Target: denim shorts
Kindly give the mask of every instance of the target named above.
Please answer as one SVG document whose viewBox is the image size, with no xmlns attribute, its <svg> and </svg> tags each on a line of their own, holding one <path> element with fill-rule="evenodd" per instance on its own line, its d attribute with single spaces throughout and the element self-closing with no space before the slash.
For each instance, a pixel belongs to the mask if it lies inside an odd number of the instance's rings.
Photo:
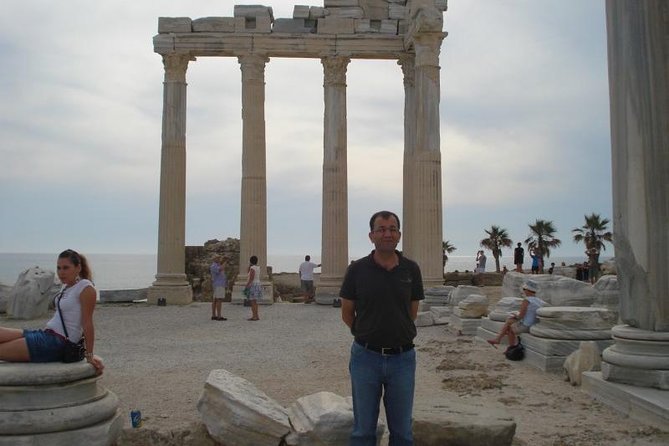
<svg viewBox="0 0 669 446">
<path fill-rule="evenodd" d="M 43 363 L 44 362 L 58 362 L 62 361 L 63 353 L 63 348 L 65 344 L 64 340 L 53 334 L 48 333 L 43 330 L 31 330 L 25 329 L 23 333 L 28 349 L 31 362 Z"/>
</svg>

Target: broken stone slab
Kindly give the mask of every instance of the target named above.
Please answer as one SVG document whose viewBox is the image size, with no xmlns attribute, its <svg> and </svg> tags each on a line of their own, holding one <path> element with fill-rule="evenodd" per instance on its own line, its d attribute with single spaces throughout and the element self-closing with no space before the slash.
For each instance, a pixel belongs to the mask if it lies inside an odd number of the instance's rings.
<svg viewBox="0 0 669 446">
<path fill-rule="evenodd" d="M 387 20 L 389 17 L 389 5 L 387 0 L 360 0 L 360 5 L 364 12 L 364 17 L 373 20 Z"/>
<path fill-rule="evenodd" d="M 59 291 L 61 287 L 54 284 L 55 272 L 35 266 L 27 269 L 20 273 L 14 286 L 9 293 L 6 311 L 9 318 L 26 320 L 38 318 L 44 316 L 48 313 L 49 305 L 55 296 Z"/>
<path fill-rule="evenodd" d="M 432 312 L 434 318 L 449 317 L 452 312 L 452 311 L 451 307 L 447 306 L 432 306 L 429 311 Z"/>
<path fill-rule="evenodd" d="M 450 400 L 446 403 L 428 404 L 424 403 L 416 404 L 414 408 L 413 419 L 414 444 L 424 446 L 465 445 L 488 446 L 508 446 L 512 444 L 516 428 L 516 424 L 513 418 L 505 410 L 479 406 L 474 406 Z"/>
<path fill-rule="evenodd" d="M 0 313 L 4 313 L 6 312 L 7 304 L 9 299 L 9 295 L 13 287 L 11 286 L 0 283 Z"/>
<path fill-rule="evenodd" d="M 553 339 L 537 337 L 530 334 L 525 333 L 521 335 L 523 344 L 527 347 L 532 349 L 538 353 L 547 356 L 560 356 L 565 357 L 578 349 L 582 341 L 578 339 Z M 613 339 L 593 340 L 597 345 L 599 350 L 601 351 L 613 344 Z"/>
<path fill-rule="evenodd" d="M 223 32 L 230 33 L 235 31 L 235 17 L 206 17 L 204 18 L 200 18 L 192 21 L 192 28 L 193 32 Z"/>
<path fill-rule="evenodd" d="M 482 318 L 461 318 L 455 313 L 450 316 L 449 326 L 449 330 L 458 335 L 475 336 L 478 328 L 481 324 Z"/>
<path fill-rule="evenodd" d="M 467 285 L 460 285 L 453 289 L 450 295 L 449 303 L 454 306 L 457 306 L 459 302 L 465 299 L 470 295 L 475 294 L 480 295 L 481 291 L 479 287 Z"/>
<path fill-rule="evenodd" d="M 568 340 L 606 340 L 611 339 L 611 333 L 610 329 L 583 330 L 585 329 L 571 330 L 557 329 L 543 328 L 540 323 L 530 326 L 530 333 L 537 337 L 553 339 Z"/>
<path fill-rule="evenodd" d="M 158 33 L 162 34 L 165 33 L 190 33 L 192 29 L 192 22 L 190 18 L 186 17 L 159 17 L 158 22 Z"/>
<path fill-rule="evenodd" d="M 293 430 L 285 439 L 287 446 L 336 446 L 348 444 L 353 426 L 353 410 L 351 397 L 345 398 L 330 392 L 323 391 L 300 398 L 288 408 L 289 417 Z M 380 418 L 377 425 L 377 443 L 378 445 L 385 430 L 385 425 Z"/>
<path fill-rule="evenodd" d="M 537 316 L 541 318 L 560 320 L 563 321 L 582 321 L 586 323 L 593 322 L 591 323 L 602 322 L 607 323 L 611 326 L 615 325 L 617 318 L 613 312 L 607 309 L 591 307 L 561 306 L 548 306 L 537 309 Z"/>
<path fill-rule="evenodd" d="M 487 314 L 489 302 L 486 296 L 479 294 L 472 294 L 458 303 L 458 307 L 453 310 L 458 312 L 458 316 L 466 318 L 476 318 L 481 317 Z"/>
<path fill-rule="evenodd" d="M 225 370 L 219 369 L 211 371 L 205 383 L 203 392 L 197 404 L 198 409 L 210 435 L 216 440 L 229 446 L 276 446 L 291 431 L 287 410 L 248 381 Z"/>
<path fill-rule="evenodd" d="M 417 327 L 421 327 L 434 325 L 434 317 L 431 311 L 425 311 L 423 312 L 419 312 L 417 313 L 417 317 L 415 321 L 415 326 Z"/>
<path fill-rule="evenodd" d="M 595 371 L 601 371 L 601 352 L 596 342 L 590 341 L 584 341 L 580 343 L 579 349 L 568 355 L 563 365 L 566 376 L 566 380 L 575 386 L 581 386 L 582 372 Z"/>
<path fill-rule="evenodd" d="M 140 300 L 147 299 L 147 295 L 148 289 L 144 288 L 142 289 L 114 290 L 100 290 L 99 294 L 100 296 L 100 302 L 104 303 L 121 302 L 131 302 Z"/>
<path fill-rule="evenodd" d="M 234 17 L 254 18 L 261 17 L 267 17 L 272 21 L 274 20 L 273 11 L 272 7 L 269 7 L 261 5 L 234 5 Z"/>
</svg>

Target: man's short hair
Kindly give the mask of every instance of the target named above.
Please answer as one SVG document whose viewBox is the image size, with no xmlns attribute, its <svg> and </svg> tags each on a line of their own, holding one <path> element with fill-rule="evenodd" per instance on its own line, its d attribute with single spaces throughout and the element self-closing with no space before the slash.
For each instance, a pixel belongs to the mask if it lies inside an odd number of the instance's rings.
<svg viewBox="0 0 669 446">
<path fill-rule="evenodd" d="M 306 255 L 305 257 L 305 261 L 310 261 L 310 255 Z"/>
<path fill-rule="evenodd" d="M 390 211 L 379 211 L 375 213 L 374 213 L 371 218 L 369 223 L 370 227 L 370 231 L 374 231 L 374 223 L 377 218 L 380 217 L 384 219 L 389 219 L 390 217 L 394 217 L 397 222 L 397 228 L 399 231 L 400 227 L 400 220 L 398 216 L 394 213 Z"/>
</svg>

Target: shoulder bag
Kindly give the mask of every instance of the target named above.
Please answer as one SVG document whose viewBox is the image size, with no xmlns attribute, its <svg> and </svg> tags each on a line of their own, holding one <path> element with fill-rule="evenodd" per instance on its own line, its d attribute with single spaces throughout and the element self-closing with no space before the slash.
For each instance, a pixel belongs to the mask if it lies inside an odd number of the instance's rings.
<svg viewBox="0 0 669 446">
<path fill-rule="evenodd" d="M 84 359 L 86 351 L 83 337 L 76 343 L 71 342 L 66 328 L 60 306 L 60 301 L 63 295 L 62 291 L 57 301 L 58 310 L 61 321 L 66 339 L 64 344 L 62 362 L 67 363 L 79 362 Z"/>
</svg>

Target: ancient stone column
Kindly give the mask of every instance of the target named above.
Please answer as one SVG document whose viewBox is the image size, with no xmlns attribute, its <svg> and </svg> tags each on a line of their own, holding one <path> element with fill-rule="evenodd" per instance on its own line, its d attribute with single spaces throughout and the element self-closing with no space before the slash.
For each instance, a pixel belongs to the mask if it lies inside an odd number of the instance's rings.
<svg viewBox="0 0 669 446">
<path fill-rule="evenodd" d="M 346 70 L 350 59 L 346 57 L 325 57 L 321 59 L 324 70 L 324 138 L 322 220 L 322 247 L 321 256 L 322 270 L 315 297 L 317 302 L 323 304 L 331 304 L 338 294 L 348 262 L 348 217 L 347 194 L 347 147 Z"/>
<path fill-rule="evenodd" d="M 159 298 L 165 298 L 167 304 L 186 304 L 192 302 L 192 290 L 186 278 L 185 269 L 185 204 L 186 182 L 186 107 L 187 87 L 185 76 L 190 56 L 186 54 L 168 54 L 162 56 L 165 71 L 164 82 L 160 187 L 159 220 L 156 280 L 148 291 L 148 302 L 155 304 Z"/>
<path fill-rule="evenodd" d="M 238 57 L 242 74 L 242 110 L 243 130 L 240 238 L 240 273 L 233 291 L 232 302 L 240 302 L 243 298 L 242 290 L 246 284 L 249 259 L 252 255 L 257 256 L 261 272 L 261 279 L 265 288 L 264 303 L 272 303 L 272 288 L 267 276 L 267 208 L 265 119 L 264 115 L 265 95 L 265 83 L 264 79 L 265 65 L 269 60 L 265 55 L 255 54 L 246 54 Z"/>
<path fill-rule="evenodd" d="M 415 238 L 410 242 L 413 257 L 420 265 L 425 287 L 443 285 L 442 248 L 442 197 L 439 107 L 440 98 L 439 53 L 444 34 L 440 32 L 426 32 L 413 35 L 413 41 L 415 52 L 415 144 L 413 151 L 412 212 L 410 219 L 410 236 Z"/>
<path fill-rule="evenodd" d="M 615 252 L 620 290 L 620 318 L 627 326 L 615 327 L 612 332 L 616 343 L 603 353 L 602 376 L 608 381 L 669 390 L 669 275 L 667 271 L 669 261 L 669 3 L 662 0 L 610 0 L 606 2 L 608 46 L 612 148 L 613 190 L 613 217 Z"/>
<path fill-rule="evenodd" d="M 415 202 L 413 185 L 415 173 L 416 120 L 415 85 L 415 58 L 413 54 L 406 53 L 398 61 L 403 73 L 405 97 L 404 114 L 404 148 L 403 171 L 403 212 L 401 225 L 403 253 L 408 257 L 414 259 L 416 250 L 414 246 L 416 235 L 414 231 L 415 225 L 414 221 L 416 214 L 414 206 Z"/>
</svg>

